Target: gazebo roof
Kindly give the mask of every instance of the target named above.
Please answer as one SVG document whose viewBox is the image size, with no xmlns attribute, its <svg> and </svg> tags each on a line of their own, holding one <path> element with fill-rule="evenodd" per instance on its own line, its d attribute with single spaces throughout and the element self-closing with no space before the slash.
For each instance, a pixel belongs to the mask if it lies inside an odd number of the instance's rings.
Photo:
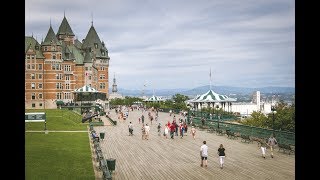
<svg viewBox="0 0 320 180">
<path fill-rule="evenodd" d="M 77 93 L 83 93 L 87 92 L 90 93 L 94 93 L 99 92 L 97 90 L 87 85 L 84 86 L 75 90 L 74 92 Z"/>
<path fill-rule="evenodd" d="M 165 99 L 164 99 L 161 97 L 160 97 L 153 95 L 153 96 L 148 98 L 142 101 L 151 102 L 156 102 L 161 101 L 165 101 Z"/>
<path fill-rule="evenodd" d="M 229 98 L 229 97 L 225 95 L 221 95 L 216 93 L 212 90 L 209 90 L 209 91 L 201 95 L 197 95 L 194 99 L 189 100 L 189 102 L 219 102 L 233 102 L 237 100 L 233 98 Z"/>
</svg>

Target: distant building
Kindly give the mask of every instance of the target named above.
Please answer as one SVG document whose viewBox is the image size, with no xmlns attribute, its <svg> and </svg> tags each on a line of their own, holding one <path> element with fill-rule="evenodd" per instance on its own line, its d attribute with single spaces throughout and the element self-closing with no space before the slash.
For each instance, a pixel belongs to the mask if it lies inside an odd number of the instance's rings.
<svg viewBox="0 0 320 180">
<path fill-rule="evenodd" d="M 112 93 L 109 94 L 109 99 L 113 99 L 118 98 L 123 99 L 124 97 L 120 94 L 118 93 L 116 81 L 115 75 L 114 74 L 112 89 Z"/>
<path fill-rule="evenodd" d="M 261 102 L 261 98 L 260 91 L 255 91 L 253 94 L 252 98 L 252 102 L 248 103 L 240 102 L 236 102 L 232 104 L 232 112 L 240 113 L 240 115 L 245 116 L 250 116 L 254 111 L 258 112 L 259 111 L 265 114 L 271 113 L 271 104 L 273 103 L 266 102 Z M 274 103 L 276 102 L 272 102 Z"/>
<path fill-rule="evenodd" d="M 92 23 L 87 35 L 81 42 L 75 36 L 65 16 L 64 17 L 56 34 L 51 25 L 45 38 L 40 44 L 33 36 L 25 36 L 25 109 L 33 109 L 56 108 L 56 102 L 59 101 L 66 103 L 74 101 L 74 90 L 85 85 L 92 87 L 108 97 L 109 91 L 108 79 L 109 60 L 108 51 L 103 41 L 101 41 Z"/>
</svg>

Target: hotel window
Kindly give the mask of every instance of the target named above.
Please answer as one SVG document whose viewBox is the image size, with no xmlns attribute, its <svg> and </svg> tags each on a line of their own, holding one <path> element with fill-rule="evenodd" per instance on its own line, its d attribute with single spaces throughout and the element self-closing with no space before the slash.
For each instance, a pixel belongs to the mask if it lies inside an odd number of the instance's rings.
<svg viewBox="0 0 320 180">
<path fill-rule="evenodd" d="M 105 83 L 100 83 L 100 89 L 105 89 Z"/>
<path fill-rule="evenodd" d="M 65 75 L 65 79 L 66 81 L 70 81 L 70 75 Z"/>
<path fill-rule="evenodd" d="M 70 89 L 70 84 L 68 83 L 66 83 L 65 86 L 66 89 Z"/>
<path fill-rule="evenodd" d="M 105 79 L 105 75 L 103 74 L 101 74 L 100 77 L 100 79 Z"/>
<path fill-rule="evenodd" d="M 34 100 L 35 98 L 35 93 L 32 93 L 31 95 L 31 99 Z"/>
<path fill-rule="evenodd" d="M 42 99 L 43 98 L 42 93 L 39 93 L 38 95 L 39 99 Z"/>
<path fill-rule="evenodd" d="M 88 67 L 85 67 L 85 70 L 88 71 Z"/>
<path fill-rule="evenodd" d="M 71 65 L 65 65 L 64 68 L 65 71 L 71 71 Z"/>
<path fill-rule="evenodd" d="M 47 46 L 45 46 L 44 49 L 44 51 L 47 51 Z"/>
<path fill-rule="evenodd" d="M 60 74 L 56 74 L 56 79 L 61 80 L 63 76 L 63 75 L 59 73 Z"/>
<path fill-rule="evenodd" d="M 31 89 L 35 89 L 35 83 L 31 83 Z"/>
<path fill-rule="evenodd" d="M 38 79 L 42 79 L 42 74 L 38 74 Z"/>
<path fill-rule="evenodd" d="M 35 108 L 35 103 L 32 103 L 32 108 Z"/>
<path fill-rule="evenodd" d="M 42 89 L 42 83 L 39 83 L 38 86 L 39 89 Z"/>
<path fill-rule="evenodd" d="M 30 64 L 27 64 L 27 69 L 30 69 Z"/>
<path fill-rule="evenodd" d="M 38 64 L 38 69 L 41 70 L 42 70 L 42 64 Z"/>
<path fill-rule="evenodd" d="M 42 107 L 42 103 L 39 103 L 39 107 Z"/>
<path fill-rule="evenodd" d="M 70 94 L 69 92 L 65 93 L 64 94 L 64 99 L 71 99 Z"/>
<path fill-rule="evenodd" d="M 100 70 L 104 71 L 105 69 L 105 67 L 104 66 L 100 66 Z"/>
<path fill-rule="evenodd" d="M 62 99 L 61 93 L 57 93 L 56 95 L 56 99 Z"/>
<path fill-rule="evenodd" d="M 31 59 L 35 59 L 35 55 L 31 55 Z"/>
<path fill-rule="evenodd" d="M 62 89 L 62 87 L 61 83 L 56 83 L 56 89 Z"/>
<path fill-rule="evenodd" d="M 31 75 L 31 79 L 35 79 L 35 74 L 33 72 Z"/>
<path fill-rule="evenodd" d="M 56 47 L 54 46 L 52 46 L 52 51 L 56 51 Z"/>
<path fill-rule="evenodd" d="M 31 66 L 31 69 L 35 69 L 35 65 L 33 63 Z"/>
<path fill-rule="evenodd" d="M 52 59 L 56 59 L 56 53 L 53 53 L 52 55 Z"/>
<path fill-rule="evenodd" d="M 91 80 L 91 75 L 89 75 L 89 80 Z"/>
</svg>

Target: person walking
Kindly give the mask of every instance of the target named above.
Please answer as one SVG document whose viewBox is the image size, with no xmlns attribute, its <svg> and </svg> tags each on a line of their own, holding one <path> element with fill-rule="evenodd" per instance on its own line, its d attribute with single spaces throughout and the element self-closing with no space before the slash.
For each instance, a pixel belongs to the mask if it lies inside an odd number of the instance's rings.
<svg viewBox="0 0 320 180">
<path fill-rule="evenodd" d="M 150 129 L 150 125 L 149 127 L 147 123 L 145 126 L 145 136 L 147 140 L 149 139 Z"/>
<path fill-rule="evenodd" d="M 206 145 L 206 141 L 203 141 L 203 144 L 200 148 L 200 152 L 201 162 L 200 166 L 203 167 L 203 166 L 207 167 L 207 163 L 208 151 L 208 146 Z"/>
<path fill-rule="evenodd" d="M 157 127 L 158 131 L 158 136 L 161 136 L 161 123 L 159 123 Z"/>
<path fill-rule="evenodd" d="M 133 134 L 133 125 L 131 121 L 128 126 L 129 134 L 129 136 L 132 136 Z"/>
<path fill-rule="evenodd" d="M 192 136 L 195 141 L 195 136 L 196 130 L 194 126 L 192 126 L 191 131 Z"/>
<path fill-rule="evenodd" d="M 268 145 L 270 148 L 271 154 L 271 158 L 273 158 L 273 150 L 276 144 L 277 145 L 278 144 L 276 139 L 272 134 L 268 140 Z"/>
<path fill-rule="evenodd" d="M 220 168 L 222 169 L 223 167 L 225 156 L 225 147 L 224 149 L 223 144 L 220 144 L 219 148 L 218 149 L 219 160 L 220 164 Z"/>
<path fill-rule="evenodd" d="M 165 124 L 164 135 L 167 140 L 168 132 L 169 134 L 169 129 L 167 124 Z"/>
<path fill-rule="evenodd" d="M 258 147 L 259 145 L 262 153 L 262 156 L 265 160 L 266 156 L 265 158 L 266 153 L 266 149 L 267 145 L 266 139 L 260 139 Z"/>
<path fill-rule="evenodd" d="M 141 127 L 142 135 L 142 140 L 144 140 L 146 135 L 145 127 L 143 123 L 142 124 L 142 129 Z"/>
</svg>

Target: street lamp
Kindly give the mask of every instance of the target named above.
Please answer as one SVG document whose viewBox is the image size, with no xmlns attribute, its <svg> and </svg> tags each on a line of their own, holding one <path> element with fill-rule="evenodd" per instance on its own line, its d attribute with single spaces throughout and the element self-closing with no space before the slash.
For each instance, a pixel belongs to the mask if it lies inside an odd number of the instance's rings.
<svg viewBox="0 0 320 180">
<path fill-rule="evenodd" d="M 272 124 L 273 138 L 275 136 L 274 131 L 274 119 L 275 121 L 274 114 L 276 113 L 276 109 L 274 105 L 271 106 L 272 115 L 273 113 L 272 120 Z"/>
<path fill-rule="evenodd" d="M 218 111 L 216 111 L 218 119 L 218 130 L 219 128 L 219 124 L 220 118 L 218 114 L 218 112 L 219 106 L 217 104 L 216 109 Z"/>
</svg>

